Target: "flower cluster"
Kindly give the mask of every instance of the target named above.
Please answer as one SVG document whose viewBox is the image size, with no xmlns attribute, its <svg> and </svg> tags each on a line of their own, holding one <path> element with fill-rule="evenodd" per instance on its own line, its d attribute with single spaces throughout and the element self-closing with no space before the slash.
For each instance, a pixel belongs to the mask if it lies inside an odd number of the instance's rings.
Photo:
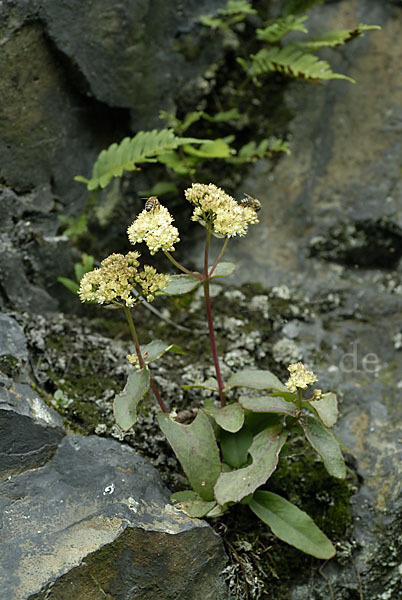
<svg viewBox="0 0 402 600">
<path fill-rule="evenodd" d="M 212 225 L 214 232 L 222 235 L 226 237 L 232 237 L 236 235 L 242 236 L 246 234 L 248 229 L 248 225 L 259 223 L 255 209 L 249 206 L 241 205 L 233 198 L 221 189 L 213 184 L 205 185 L 207 184 L 194 183 L 192 187 L 185 190 L 185 196 L 187 200 L 195 206 L 195 208 L 192 216 L 192 220 L 197 221 L 204 225 L 208 224 Z"/>
<path fill-rule="evenodd" d="M 297 362 L 299 363 L 290 364 L 288 369 L 291 374 L 286 384 L 286 385 L 291 392 L 295 392 L 299 389 L 305 389 L 311 384 L 318 380 L 316 376 L 313 372 L 308 370 L 302 362 Z"/>
<path fill-rule="evenodd" d="M 178 229 L 172 225 L 173 219 L 167 208 L 157 203 L 153 209 L 148 211 L 144 209 L 130 226 L 127 231 L 129 239 L 132 244 L 140 243 L 144 241 L 148 247 L 152 255 L 161 249 L 165 251 L 174 251 L 174 244 L 180 241 Z"/>
<path fill-rule="evenodd" d="M 101 267 L 85 274 L 81 280 L 78 293 L 82 302 L 96 302 L 100 304 L 109 304 L 115 302 L 124 303 L 127 307 L 131 307 L 138 301 L 138 297 L 132 292 L 137 285 L 140 289 L 137 293 L 145 295 L 148 301 L 153 301 L 155 291 L 165 288 L 169 281 L 168 275 L 158 274 L 154 268 L 145 264 L 143 271 L 139 271 L 139 253 L 130 251 L 127 255 L 117 254 L 112 254 L 101 262 Z"/>
<path fill-rule="evenodd" d="M 137 355 L 135 354 L 128 354 L 127 353 L 126 358 L 130 364 L 132 364 L 135 368 L 139 370 L 140 368 L 139 360 Z"/>
</svg>

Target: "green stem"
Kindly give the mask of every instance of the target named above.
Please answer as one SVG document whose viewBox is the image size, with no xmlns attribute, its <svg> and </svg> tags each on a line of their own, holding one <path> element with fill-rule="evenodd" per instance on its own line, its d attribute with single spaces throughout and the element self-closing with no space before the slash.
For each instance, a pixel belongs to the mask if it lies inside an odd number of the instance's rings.
<svg viewBox="0 0 402 600">
<path fill-rule="evenodd" d="M 141 369 L 145 367 L 145 363 L 141 351 L 138 338 L 135 327 L 132 317 L 130 309 L 125 305 L 123 306 L 125 313 L 126 317 L 129 324 L 130 330 L 134 343 L 136 352 Z M 150 386 L 156 398 L 161 409 L 165 413 L 169 412 L 168 411 L 161 397 L 157 387 L 154 381 L 150 377 Z"/>
<path fill-rule="evenodd" d="M 224 392 L 224 385 L 221 374 L 216 344 L 213 322 L 210 298 L 209 287 L 208 264 L 208 260 L 211 234 L 210 229 L 207 229 L 207 233 L 205 249 L 204 264 L 204 276 L 203 280 L 204 294 L 209 333 L 212 353 L 215 369 L 221 403 L 222 408 L 226 405 L 226 398 Z"/>
<path fill-rule="evenodd" d="M 298 397 L 297 395 L 296 404 L 296 409 L 297 407 L 296 413 L 297 417 L 299 416 L 302 410 L 302 400 L 303 402 L 302 392 L 300 388 L 298 388 L 297 391 Z"/>
<path fill-rule="evenodd" d="M 203 277 L 202 275 L 194 273 L 182 265 L 177 261 L 173 258 L 173 257 L 168 251 L 164 251 L 165 256 L 170 260 L 174 266 L 183 272 L 197 279 L 202 279 Z"/>
<path fill-rule="evenodd" d="M 229 238 L 226 238 L 223 246 L 220 253 L 214 263 L 210 271 L 208 276 L 210 278 L 215 270 L 221 259 L 225 251 L 229 241 Z"/>
</svg>

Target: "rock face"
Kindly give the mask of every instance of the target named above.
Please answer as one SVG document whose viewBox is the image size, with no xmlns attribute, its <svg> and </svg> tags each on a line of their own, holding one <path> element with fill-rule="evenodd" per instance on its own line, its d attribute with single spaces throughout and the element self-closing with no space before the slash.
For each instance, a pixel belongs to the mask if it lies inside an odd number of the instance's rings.
<svg viewBox="0 0 402 600">
<path fill-rule="evenodd" d="M 1 342 L 0 351 L 0 480 L 14 473 L 18 473 L 30 468 L 41 466 L 55 451 L 61 439 L 65 434 L 61 417 L 52 409 L 48 407 L 34 390 L 28 385 L 25 370 L 28 359 L 28 353 L 25 337 L 21 328 L 14 319 L 4 314 L 0 314 L 0 338 Z"/>
<path fill-rule="evenodd" d="M 166 598 L 223 600 L 228 597 L 223 581 L 218 576 L 226 563 L 220 539 L 205 522 L 190 519 L 169 504 L 169 492 L 162 484 L 156 470 L 130 448 L 111 440 L 76 435 L 65 437 L 53 459 L 41 468 L 8 478 L 0 487 L 2 509 L 1 578 L 4 597 L 10 600 L 80 598 L 153 599 Z"/>
<path fill-rule="evenodd" d="M 6 0 L 0 3 L 0 70 L 2 74 L 0 84 L 0 210 L 1 221 L 0 242 L 0 307 L 21 305 L 21 289 L 26 290 L 25 309 L 36 312 L 56 310 L 63 290 L 57 280 L 58 275 L 71 276 L 73 260 L 68 239 L 57 235 L 60 215 L 77 217 L 88 198 L 86 187 L 73 181 L 75 174 L 89 175 L 98 153 L 110 144 L 143 129 L 147 130 L 164 126 L 158 117 L 160 109 L 174 109 L 174 97 L 185 88 L 196 89 L 205 69 L 222 50 L 212 42 L 202 43 L 207 31 L 198 22 L 199 15 L 211 12 L 223 3 L 217 0 L 158 2 L 138 0 L 83 3 L 77 0 L 67 2 L 55 0 Z M 11 224 L 5 219 L 13 216 Z"/>
<path fill-rule="evenodd" d="M 400 259 L 402 255 L 401 119 L 402 91 L 400 84 L 402 7 L 393 3 L 356 0 L 326 4 L 315 11 L 317 28 L 324 22 L 327 29 L 352 26 L 359 22 L 382 25 L 382 29 L 342 51 L 342 55 L 331 59 L 336 70 L 352 76 L 357 84 L 333 82 L 318 89 L 299 83 L 291 84 L 286 100 L 296 115 L 292 123 L 292 157 L 282 160 L 273 173 L 261 161 L 244 185 L 245 190 L 262 201 L 261 224 L 225 255 L 241 263 L 236 275 L 246 281 L 258 281 L 267 286 L 285 285 L 289 299 L 301 292 L 314 315 L 306 318 L 295 313 L 295 319 L 278 331 L 278 341 L 289 347 L 297 346 L 300 358 L 311 364 L 318 373 L 320 388 L 338 391 L 341 401 L 341 418 L 337 433 L 355 455 L 362 486 L 353 499 L 354 534 L 358 550 L 354 559 L 343 566 L 334 560 L 323 569 L 333 586 L 336 599 L 358 597 L 361 584 L 364 598 L 374 600 L 399 598 L 402 591 L 399 565 L 402 559 L 400 524 L 402 516 L 401 470 L 402 294 Z M 312 577 L 310 583 L 292 590 L 292 600 L 327 599 L 328 584 L 319 577 Z"/>
<path fill-rule="evenodd" d="M 81 600 L 106 597 L 121 600 L 135 598 L 149 600 L 162 598 L 223 600 L 229 597 L 221 575 L 226 559 L 221 540 L 205 522 L 189 518 L 169 504 L 169 492 L 152 466 L 129 447 L 114 441 L 92 436 L 72 435 L 66 436 L 61 417 L 43 402 L 27 383 L 26 366 L 28 355 L 24 334 L 17 322 L 10 317 L 0 314 L 0 437 L 0 595 L 8 600 L 77 598 Z"/>
</svg>

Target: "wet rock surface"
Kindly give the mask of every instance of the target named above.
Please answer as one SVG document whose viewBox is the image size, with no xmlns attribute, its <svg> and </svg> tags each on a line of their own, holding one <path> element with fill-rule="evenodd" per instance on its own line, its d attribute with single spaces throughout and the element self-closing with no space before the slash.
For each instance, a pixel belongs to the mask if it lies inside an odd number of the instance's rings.
<svg viewBox="0 0 402 600">
<path fill-rule="evenodd" d="M 364 41 L 357 51 L 346 47 L 335 66 L 342 73 L 353 51 L 348 73 L 358 81 L 355 86 L 333 83 L 318 90 L 292 83 L 287 93 L 287 100 L 296 115 L 291 125 L 293 155 L 277 166 L 272 174 L 262 161 L 244 184 L 245 190 L 262 201 L 261 225 L 227 251 L 226 258 L 241 262 L 237 276 L 244 281 L 259 281 L 265 286 L 287 286 L 288 297 L 295 307 L 294 316 L 277 328 L 277 358 L 300 358 L 314 366 L 322 389 L 336 390 L 339 394 L 341 415 L 337 433 L 354 454 L 361 487 L 352 500 L 355 548 L 348 562 L 332 560 L 322 571 L 330 579 L 336 599 L 368 598 L 378 600 L 399 598 L 402 592 L 400 567 L 402 556 L 401 520 L 402 516 L 401 455 L 402 360 L 401 356 L 402 304 L 400 256 L 402 195 L 400 174 L 401 140 L 401 93 L 399 72 L 402 58 L 402 46 L 399 33 L 402 21 L 402 7 L 391 4 L 368 1 L 330 3 L 316 11 L 317 18 L 335 29 L 340 17 L 344 26 L 360 20 L 381 25 L 382 30 Z M 306 584 L 292 587 L 291 600 L 328 599 L 328 583 L 315 573 Z M 302 318 L 297 313 L 300 294 L 311 311 Z M 266 310 L 271 314 L 273 303 L 271 299 Z"/>
<path fill-rule="evenodd" d="M 156 470 L 144 459 L 135 454 L 132 449 L 117 442 L 92 436 L 73 435 L 65 437 L 54 457 L 41 468 L 8 478 L 0 487 L 2 509 L 1 550 L 2 556 L 0 576 L 3 597 L 12 600 L 31 598 L 40 599 L 89 598 L 150 599 L 162 598 L 227 599 L 226 589 L 219 575 L 225 563 L 224 551 L 220 539 L 205 522 L 190 519 L 169 504 L 169 493 L 162 483 Z"/>
</svg>

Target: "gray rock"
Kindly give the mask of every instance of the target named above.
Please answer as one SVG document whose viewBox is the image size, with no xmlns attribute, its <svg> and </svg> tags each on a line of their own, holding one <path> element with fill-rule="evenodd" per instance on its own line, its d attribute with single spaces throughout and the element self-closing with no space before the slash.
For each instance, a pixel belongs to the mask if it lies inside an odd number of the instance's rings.
<svg viewBox="0 0 402 600">
<path fill-rule="evenodd" d="M 219 574 L 226 563 L 221 540 L 205 522 L 189 518 L 169 504 L 168 490 L 163 486 L 156 470 L 144 459 L 135 454 L 133 450 L 114 441 L 91 436 L 74 435 L 65 437 L 56 455 L 44 467 L 10 478 L 0 486 L 0 496 L 2 505 L 1 588 L 6 600 L 45 599 L 52 600 L 98 598 L 108 597 L 122 600 L 143 599 L 222 600 L 229 597 Z"/>
<path fill-rule="evenodd" d="M 14 473 L 18 473 L 30 468 L 34 468 L 43 464 L 56 450 L 59 443 L 65 432 L 61 418 L 52 408 L 48 407 L 40 397 L 28 384 L 16 383 L 6 376 L 0 374 L 0 480 Z"/>
<path fill-rule="evenodd" d="M 67 3 L 44 0 L 41 7 L 41 14 L 47 25 L 47 32 L 57 47 L 78 70 L 87 87 L 87 93 L 110 106 L 123 107 L 130 110 L 133 127 L 150 129 L 161 126 L 158 117 L 159 108 L 170 109 L 174 107 L 173 99 L 190 80 L 189 90 L 195 87 L 196 80 L 217 56 L 216 36 L 211 39 L 208 30 L 197 24 L 200 15 L 210 13 L 226 3 L 215 0 L 194 0 L 166 2 L 162 0 L 156 2 L 133 0 L 91 4 L 84 4 L 79 0 L 71 0 Z"/>
<path fill-rule="evenodd" d="M 23 331 L 19 324 L 12 317 L 0 313 L 0 338 L 1 342 L 0 351 L 0 370 L 4 370 L 4 365 L 5 361 L 10 360 L 17 366 L 20 368 L 24 367 L 28 359 L 28 353 L 25 336 Z"/>
<path fill-rule="evenodd" d="M 269 287 L 286 284 L 294 301 L 302 293 L 314 314 L 298 318 L 300 325 L 296 335 L 290 335 L 285 326 L 278 334 L 291 338 L 303 354 L 303 358 L 318 374 L 320 388 L 338 392 L 341 412 L 337 433 L 356 456 L 355 467 L 363 482 L 353 499 L 354 549 L 338 548 L 338 557 L 322 569 L 332 584 L 336 599 L 359 598 L 361 585 L 363 597 L 372 600 L 391 600 L 402 597 L 401 567 L 402 559 L 401 521 L 402 517 L 401 417 L 402 355 L 395 341 L 402 330 L 401 243 L 402 206 L 400 158 L 402 152 L 400 67 L 402 59 L 401 6 L 369 0 L 356 0 L 352 2 L 327 3 L 310 14 L 314 30 L 349 27 L 358 22 L 381 25 L 383 29 L 358 40 L 330 58 L 335 70 L 351 75 L 358 83 L 332 82 L 318 89 L 302 83 L 290 84 L 286 100 L 296 115 L 291 125 L 293 155 L 281 161 L 271 174 L 270 166 L 260 160 L 244 185 L 244 190 L 262 201 L 261 225 L 253 227 L 246 238 L 226 251 L 226 259 L 240 263 L 235 274 L 244 281 L 258 281 Z M 301 586 L 295 586 L 291 595 L 292 600 L 328 599 L 330 595 L 326 581 L 316 574 Z"/>
</svg>

